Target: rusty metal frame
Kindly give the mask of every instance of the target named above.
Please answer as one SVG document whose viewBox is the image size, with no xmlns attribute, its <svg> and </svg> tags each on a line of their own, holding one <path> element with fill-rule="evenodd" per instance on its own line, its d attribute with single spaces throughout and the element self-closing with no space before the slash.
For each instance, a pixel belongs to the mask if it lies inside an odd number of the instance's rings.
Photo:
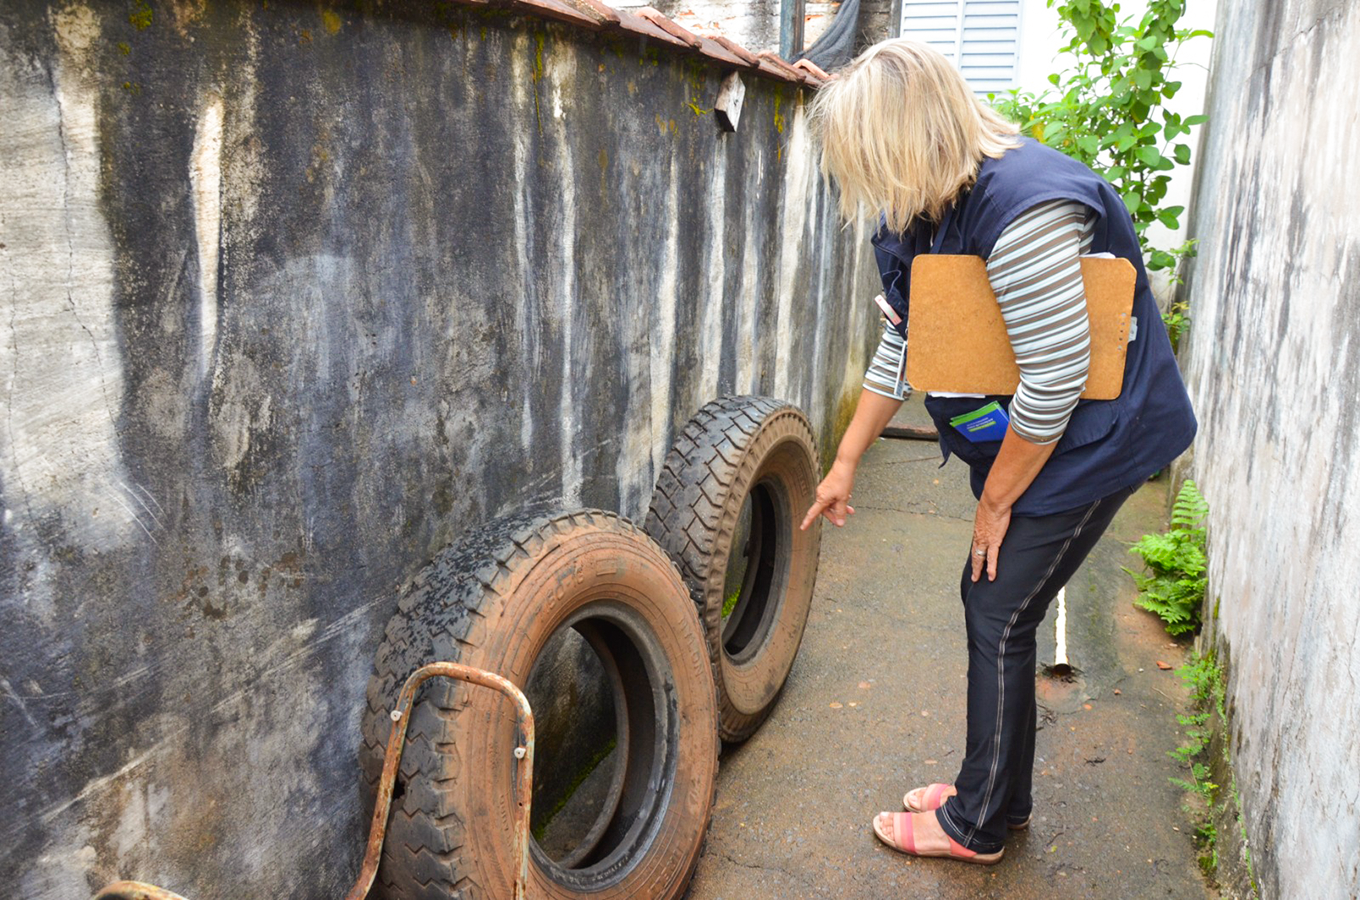
<svg viewBox="0 0 1360 900">
<path fill-rule="evenodd" d="M 187 900 L 182 896 L 152 885 L 130 881 L 119 881 L 105 887 L 95 895 L 94 900 Z"/>
<path fill-rule="evenodd" d="M 395 779 L 405 742 L 405 737 L 415 693 L 422 683 L 432 677 L 443 676 L 499 690 L 516 702 L 518 716 L 517 746 L 514 754 L 519 763 L 515 792 L 513 855 L 518 861 L 518 871 L 514 880 L 514 900 L 525 900 L 528 880 L 529 835 L 534 747 L 534 728 L 533 715 L 527 698 L 516 686 L 502 676 L 458 663 L 435 662 L 416 670 L 405 682 L 391 716 L 393 723 L 378 789 L 367 849 L 360 875 L 345 900 L 364 900 L 375 878 L 387 825 Z"/>
<path fill-rule="evenodd" d="M 508 696 L 516 704 L 517 726 L 515 757 L 518 769 L 514 792 L 513 858 L 518 859 L 518 869 L 513 880 L 513 900 L 526 900 L 527 894 L 531 803 L 533 782 L 534 722 L 531 707 L 523 692 L 507 679 L 493 673 L 454 662 L 435 662 L 419 668 L 408 677 L 399 694 L 396 706 L 390 714 L 392 724 L 364 858 L 359 876 L 344 900 L 363 900 L 370 891 L 377 872 L 387 828 L 396 776 L 404 749 L 411 708 L 417 691 L 426 680 L 435 677 L 446 677 L 494 689 Z M 186 900 L 179 895 L 158 887 L 137 882 L 121 881 L 104 887 L 93 900 Z"/>
</svg>

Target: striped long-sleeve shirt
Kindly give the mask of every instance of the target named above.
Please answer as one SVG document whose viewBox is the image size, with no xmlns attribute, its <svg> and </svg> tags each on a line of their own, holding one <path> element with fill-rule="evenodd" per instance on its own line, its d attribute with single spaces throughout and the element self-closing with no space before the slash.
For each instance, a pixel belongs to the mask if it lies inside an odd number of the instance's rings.
<svg viewBox="0 0 1360 900">
<path fill-rule="evenodd" d="M 1059 200 L 1039 204 L 1016 218 L 1000 235 L 986 264 L 988 277 L 999 304 L 1020 373 L 1020 384 L 1010 406 L 1011 426 L 1022 438 L 1045 445 L 1061 438 L 1089 373 L 1089 326 L 1079 257 L 1089 251 L 1094 223 L 1081 203 Z M 885 325 L 884 335 L 865 376 L 865 389 L 903 400 L 909 392 L 901 380 L 907 343 L 891 325 Z"/>
</svg>

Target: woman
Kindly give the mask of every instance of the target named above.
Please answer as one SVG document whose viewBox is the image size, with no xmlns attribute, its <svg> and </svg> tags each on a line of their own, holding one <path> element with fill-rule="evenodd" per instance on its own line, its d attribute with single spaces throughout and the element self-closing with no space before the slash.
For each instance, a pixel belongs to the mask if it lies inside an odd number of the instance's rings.
<svg viewBox="0 0 1360 900">
<path fill-rule="evenodd" d="M 878 838 L 901 852 L 988 864 L 1000 861 L 1007 829 L 1024 829 L 1030 821 L 1035 727 L 1035 633 L 1053 597 L 1075 571 L 1128 495 L 1188 447 L 1197 427 L 1148 283 L 1136 232 L 1118 193 L 1086 166 L 1026 138 L 974 97 L 963 78 L 939 53 L 915 41 L 890 40 L 871 47 L 818 94 L 812 118 L 823 148 L 823 170 L 839 184 L 842 217 L 876 213 L 881 225 L 873 241 L 887 300 L 900 324 L 888 325 L 866 379 L 857 410 L 802 527 L 822 514 L 839 527 L 847 520 L 856 465 L 905 398 L 897 377 L 906 345 L 911 263 L 918 253 L 974 254 L 984 259 L 1020 369 L 1020 384 L 1013 397 L 927 396 L 946 460 L 952 452 L 969 464 L 977 505 L 973 538 L 960 583 L 969 648 L 966 751 L 955 782 L 914 789 L 903 798 L 907 812 L 881 813 L 872 824 Z M 1113 401 L 1079 401 L 1089 369 L 1089 327 L 1078 259 L 1102 252 L 1129 259 L 1138 273 L 1122 395 Z M 972 444 L 949 421 L 997 400 L 1010 416 L 1003 440 Z"/>
</svg>

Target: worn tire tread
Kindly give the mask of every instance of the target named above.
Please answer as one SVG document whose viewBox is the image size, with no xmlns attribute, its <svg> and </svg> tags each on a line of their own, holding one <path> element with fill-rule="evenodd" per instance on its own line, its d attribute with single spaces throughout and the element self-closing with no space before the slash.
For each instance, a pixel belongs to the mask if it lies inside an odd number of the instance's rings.
<svg viewBox="0 0 1360 900">
<path fill-rule="evenodd" d="M 520 567 L 533 566 L 547 543 L 584 526 L 646 539 L 646 532 L 619 514 L 595 510 L 558 513 L 530 510 L 498 520 L 440 552 L 400 593 L 398 612 L 388 623 L 368 687 L 361 725 L 360 757 L 366 809 L 371 813 L 392 723 L 388 714 L 408 674 L 428 661 L 458 661 L 475 642 L 475 634 L 495 627 Z M 457 727 L 459 714 L 466 706 L 468 685 L 438 679 L 424 684 L 413 703 L 400 773 L 410 787 L 394 801 L 374 894 L 389 900 L 437 900 L 488 895 L 469 867 L 460 863 L 467 825 L 455 810 L 444 808 L 433 785 L 457 782 Z M 713 797 L 709 796 L 706 815 L 711 819 Z M 667 560 L 679 576 L 674 560 Z"/>
<path fill-rule="evenodd" d="M 721 669 L 720 620 L 716 629 L 705 614 L 706 592 L 716 547 L 723 538 L 723 514 L 733 480 L 761 430 L 780 420 L 793 420 L 810 447 L 816 448 L 815 436 L 804 414 L 796 407 L 776 398 L 749 395 L 728 395 L 707 403 L 684 425 L 662 463 L 645 523 L 645 529 L 677 564 L 708 633 L 710 654 L 721 705 L 726 706 Z M 724 740 L 743 740 L 758 727 L 763 715 L 735 730 L 725 722 L 719 728 Z"/>
</svg>

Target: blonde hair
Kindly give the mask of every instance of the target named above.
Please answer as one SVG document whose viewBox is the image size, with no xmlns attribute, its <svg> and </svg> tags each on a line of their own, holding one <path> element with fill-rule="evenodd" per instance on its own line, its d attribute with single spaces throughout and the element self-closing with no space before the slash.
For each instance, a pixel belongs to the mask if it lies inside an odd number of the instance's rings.
<svg viewBox="0 0 1360 900">
<path fill-rule="evenodd" d="M 920 215 L 938 222 L 952 199 L 975 179 L 983 157 L 996 158 L 1017 145 L 1016 128 L 975 97 L 959 71 L 934 48 L 908 39 L 890 39 L 871 46 L 819 92 L 812 106 L 811 123 L 822 147 L 822 173 L 835 179 L 840 189 L 840 213 L 847 222 L 863 212 L 884 216 L 891 230 L 901 233 Z"/>
</svg>

